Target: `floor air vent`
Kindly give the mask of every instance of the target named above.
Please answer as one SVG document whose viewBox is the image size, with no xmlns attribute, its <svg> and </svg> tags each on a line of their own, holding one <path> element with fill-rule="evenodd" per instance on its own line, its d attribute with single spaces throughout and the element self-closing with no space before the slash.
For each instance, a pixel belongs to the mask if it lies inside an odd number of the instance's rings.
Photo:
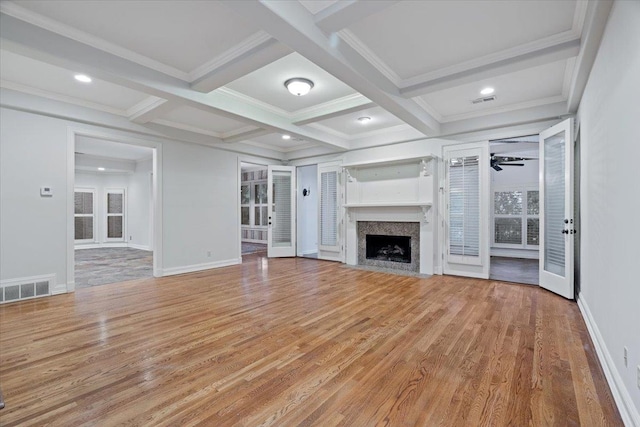
<svg viewBox="0 0 640 427">
<path fill-rule="evenodd" d="M 478 104 L 492 101 L 496 100 L 496 96 L 494 95 L 491 96 L 483 97 L 475 99 L 470 102 L 473 104 Z"/>
<path fill-rule="evenodd" d="M 0 303 L 7 303 L 22 300 L 51 295 L 52 284 L 52 280 L 46 279 L 47 280 L 28 281 L 25 283 L 14 283 L 5 285 L 0 288 Z"/>
</svg>

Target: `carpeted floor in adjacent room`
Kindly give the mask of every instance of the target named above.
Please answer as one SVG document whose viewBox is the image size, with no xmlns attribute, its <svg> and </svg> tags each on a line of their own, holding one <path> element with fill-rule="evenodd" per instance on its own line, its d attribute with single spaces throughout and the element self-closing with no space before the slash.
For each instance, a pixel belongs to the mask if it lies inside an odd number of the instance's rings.
<svg viewBox="0 0 640 427">
<path fill-rule="evenodd" d="M 101 248 L 97 249 L 81 249 L 75 251 L 75 280 L 76 288 L 88 287 L 137 279 L 153 277 L 153 252 L 129 248 Z"/>
</svg>

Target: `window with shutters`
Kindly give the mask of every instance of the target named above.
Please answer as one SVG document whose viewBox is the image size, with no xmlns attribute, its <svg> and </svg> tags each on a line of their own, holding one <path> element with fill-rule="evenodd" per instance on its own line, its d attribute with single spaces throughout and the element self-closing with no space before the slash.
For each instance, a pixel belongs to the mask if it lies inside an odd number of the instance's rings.
<svg viewBox="0 0 640 427">
<path fill-rule="evenodd" d="M 539 241 L 539 191 L 533 188 L 521 187 L 523 188 L 493 189 L 493 247 L 499 247 L 525 249 L 538 249 Z"/>
<path fill-rule="evenodd" d="M 108 189 L 106 193 L 106 241 L 124 241 L 125 239 L 124 231 L 125 221 L 125 193 L 124 189 Z"/>
<path fill-rule="evenodd" d="M 320 194 L 320 246 L 336 247 L 338 243 L 338 172 L 334 169 L 333 171 L 321 172 L 320 185 L 321 185 Z"/>
<path fill-rule="evenodd" d="M 91 242 L 95 241 L 95 189 L 76 189 L 74 195 L 74 229 L 75 239 L 76 243 Z"/>
<path fill-rule="evenodd" d="M 448 163 L 449 215 L 449 255 L 465 257 L 480 257 L 480 179 L 479 156 L 451 158 Z"/>
</svg>

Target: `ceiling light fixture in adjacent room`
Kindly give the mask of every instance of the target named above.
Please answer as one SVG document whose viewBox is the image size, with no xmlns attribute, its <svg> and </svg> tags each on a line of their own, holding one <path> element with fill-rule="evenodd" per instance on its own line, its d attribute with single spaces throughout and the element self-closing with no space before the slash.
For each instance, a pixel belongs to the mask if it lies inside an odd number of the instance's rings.
<svg viewBox="0 0 640 427">
<path fill-rule="evenodd" d="M 97 167 L 98 171 L 105 171 L 105 168 L 103 167 L 98 167 L 98 169 Z"/>
<path fill-rule="evenodd" d="M 314 83 L 310 80 L 305 78 L 292 78 L 285 81 L 284 85 L 291 94 L 298 96 L 303 96 L 307 94 L 314 87 Z"/>
<path fill-rule="evenodd" d="M 365 124 L 369 123 L 371 121 L 371 117 L 365 116 L 361 117 L 360 117 L 356 120 L 360 123 L 364 125 Z"/>
<path fill-rule="evenodd" d="M 282 139 L 287 140 L 291 139 L 291 136 L 286 134 L 284 134 L 283 136 L 282 134 Z"/>
<path fill-rule="evenodd" d="M 495 92 L 494 88 L 490 87 L 486 87 L 480 91 L 481 95 L 489 95 Z"/>
<path fill-rule="evenodd" d="M 84 74 L 77 74 L 73 77 L 78 81 L 84 83 L 91 83 L 92 81 L 92 79 L 88 76 Z"/>
</svg>

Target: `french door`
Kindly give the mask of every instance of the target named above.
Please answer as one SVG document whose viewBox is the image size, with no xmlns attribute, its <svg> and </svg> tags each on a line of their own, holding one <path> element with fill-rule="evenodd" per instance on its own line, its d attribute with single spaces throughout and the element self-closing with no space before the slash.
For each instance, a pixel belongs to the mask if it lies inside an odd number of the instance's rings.
<svg viewBox="0 0 640 427">
<path fill-rule="evenodd" d="M 569 299 L 574 299 L 574 236 L 575 232 L 573 195 L 574 183 L 573 123 L 573 119 L 568 119 L 540 133 L 540 211 L 540 260 L 539 264 L 540 286 Z"/>
<path fill-rule="evenodd" d="M 296 227 L 295 223 L 296 215 L 296 168 L 289 166 L 268 166 L 268 186 L 267 190 L 268 198 L 268 257 L 296 257 Z"/>
<path fill-rule="evenodd" d="M 483 278 L 489 278 L 489 245 L 488 240 L 489 218 L 489 142 L 484 142 L 443 147 L 443 154 L 445 177 L 444 206 L 445 206 L 444 219 L 445 252 L 443 256 L 443 273 L 447 274 Z"/>
</svg>

